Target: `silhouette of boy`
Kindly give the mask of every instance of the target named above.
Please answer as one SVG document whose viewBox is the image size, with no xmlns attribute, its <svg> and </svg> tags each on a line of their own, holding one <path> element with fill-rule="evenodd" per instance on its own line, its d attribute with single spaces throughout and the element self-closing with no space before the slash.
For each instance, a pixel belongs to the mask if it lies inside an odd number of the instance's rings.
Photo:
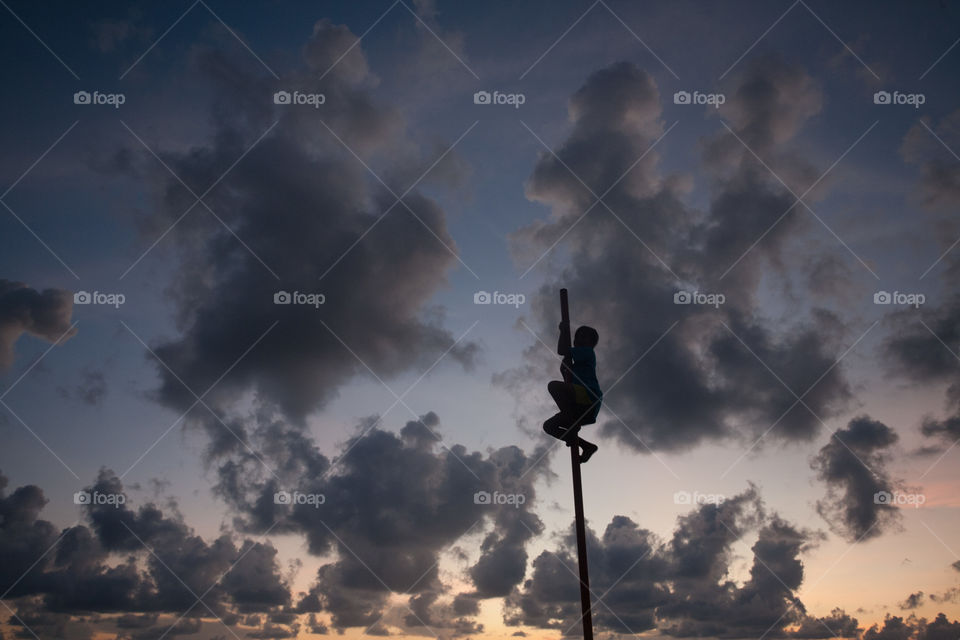
<svg viewBox="0 0 960 640">
<path fill-rule="evenodd" d="M 599 340 L 599 334 L 593 327 L 580 326 L 575 333 L 572 347 L 567 348 L 564 337 L 569 335 L 569 323 L 561 323 L 558 353 L 564 358 L 560 368 L 564 381 L 550 381 L 548 388 L 560 411 L 543 424 L 543 430 L 553 437 L 565 440 L 570 447 L 574 443 L 582 449 L 580 457 L 581 464 L 587 462 L 598 449 L 597 445 L 578 437 L 579 425 L 595 423 L 602 400 L 602 393 L 596 375 L 596 359 L 594 348 Z"/>
</svg>

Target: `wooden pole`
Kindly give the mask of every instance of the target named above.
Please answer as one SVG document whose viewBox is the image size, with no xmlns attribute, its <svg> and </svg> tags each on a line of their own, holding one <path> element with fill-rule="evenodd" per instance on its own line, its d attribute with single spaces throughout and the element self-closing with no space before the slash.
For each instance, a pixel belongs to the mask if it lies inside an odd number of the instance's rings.
<svg viewBox="0 0 960 640">
<path fill-rule="evenodd" d="M 593 640 L 592 618 L 587 555 L 580 463 L 579 447 L 575 442 L 570 445 L 574 499 L 579 572 L 582 618 L 584 640 Z M 565 344 L 568 352 L 571 345 L 569 326 L 568 289 L 560 289 L 561 316 L 564 327 L 561 339 Z"/>
</svg>

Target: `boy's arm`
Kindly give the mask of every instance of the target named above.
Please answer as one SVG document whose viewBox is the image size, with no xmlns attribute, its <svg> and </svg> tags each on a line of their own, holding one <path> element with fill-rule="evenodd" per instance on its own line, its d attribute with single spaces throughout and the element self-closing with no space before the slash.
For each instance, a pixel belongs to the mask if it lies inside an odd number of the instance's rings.
<svg viewBox="0 0 960 640">
<path fill-rule="evenodd" d="M 560 369 L 564 382 L 571 382 L 573 378 L 570 368 L 571 364 L 570 347 L 570 335 L 568 322 L 561 322 L 559 327 L 560 329 L 557 352 L 563 357 Z"/>
<path fill-rule="evenodd" d="M 557 353 L 565 358 L 569 358 L 570 353 L 571 341 L 570 336 L 569 323 L 565 322 L 561 322 L 559 326 L 560 332 L 558 342 Z"/>
</svg>

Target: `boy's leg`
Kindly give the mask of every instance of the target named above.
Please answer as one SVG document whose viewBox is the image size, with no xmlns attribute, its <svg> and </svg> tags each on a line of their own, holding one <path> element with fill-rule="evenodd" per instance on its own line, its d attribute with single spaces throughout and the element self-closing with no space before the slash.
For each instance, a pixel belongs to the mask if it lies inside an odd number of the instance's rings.
<svg viewBox="0 0 960 640">
<path fill-rule="evenodd" d="M 575 410 L 576 402 L 574 384 L 560 381 L 551 381 L 548 385 L 548 390 L 558 407 L 561 413 L 567 414 L 571 413 Z"/>
<path fill-rule="evenodd" d="M 546 433 L 558 439 L 562 439 L 569 442 L 572 441 L 571 438 L 575 438 L 579 429 L 570 430 L 571 420 L 570 415 L 559 412 L 543 423 L 543 429 Z"/>
<path fill-rule="evenodd" d="M 544 422 L 543 427 L 544 432 L 558 439 L 562 438 L 567 428 L 566 421 L 562 413 L 558 413 L 553 416 Z"/>
<path fill-rule="evenodd" d="M 581 464 L 586 463 L 592 456 L 592 455 L 598 451 L 598 446 L 582 438 L 578 438 L 577 445 L 583 449 L 583 451 L 580 456 L 580 460 Z"/>
<path fill-rule="evenodd" d="M 551 381 L 548 385 L 548 390 L 561 411 L 546 421 L 543 427 L 544 431 L 556 438 L 570 442 L 576 435 L 578 428 L 573 429 L 569 428 L 578 420 L 578 416 L 574 384 L 558 381 Z"/>
</svg>

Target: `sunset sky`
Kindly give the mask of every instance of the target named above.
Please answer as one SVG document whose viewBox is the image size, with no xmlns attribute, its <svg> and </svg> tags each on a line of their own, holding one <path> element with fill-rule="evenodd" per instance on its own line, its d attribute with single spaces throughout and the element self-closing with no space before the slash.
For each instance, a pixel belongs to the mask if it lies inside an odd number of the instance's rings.
<svg viewBox="0 0 960 640">
<path fill-rule="evenodd" d="M 597 421 L 583 433 L 601 447 L 582 472 L 597 637 L 957 640 L 960 632 L 960 108 L 960 2 L 623 2 L 455 2 L 451 0 L 70 3 L 0 0 L 3 147 L 0 170 L 0 639 L 318 638 L 324 635 L 558 639 L 582 634 L 568 449 L 540 429 L 556 410 L 545 386 L 557 376 L 558 289 L 569 289 L 572 322 L 598 329 L 598 377 L 606 396 Z"/>
</svg>

